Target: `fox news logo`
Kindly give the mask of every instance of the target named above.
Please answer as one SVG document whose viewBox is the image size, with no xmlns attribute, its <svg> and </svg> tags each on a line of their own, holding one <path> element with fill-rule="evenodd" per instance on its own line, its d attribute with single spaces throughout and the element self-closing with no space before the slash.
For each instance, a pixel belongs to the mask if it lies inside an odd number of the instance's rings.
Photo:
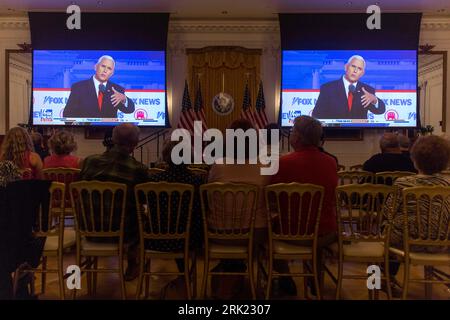
<svg viewBox="0 0 450 320">
<path fill-rule="evenodd" d="M 67 104 L 67 102 L 68 98 L 60 97 L 45 96 L 43 104 L 45 105 L 46 104 L 50 105 L 53 104 Z"/>
<path fill-rule="evenodd" d="M 52 121 L 53 117 L 53 110 L 51 109 L 40 109 L 42 110 L 33 112 L 33 118 L 41 118 L 39 119 L 43 122 L 48 121 Z"/>
</svg>

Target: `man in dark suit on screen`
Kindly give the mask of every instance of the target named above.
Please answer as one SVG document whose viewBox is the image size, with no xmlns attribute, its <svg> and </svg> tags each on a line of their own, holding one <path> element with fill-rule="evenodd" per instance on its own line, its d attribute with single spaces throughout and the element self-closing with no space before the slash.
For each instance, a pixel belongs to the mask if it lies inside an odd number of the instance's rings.
<svg viewBox="0 0 450 320">
<path fill-rule="evenodd" d="M 364 75 L 366 63 L 363 57 L 354 54 L 345 65 L 345 75 L 340 79 L 329 82 L 321 86 L 319 96 L 312 114 L 312 116 L 318 119 L 367 119 L 367 112 L 370 111 L 375 114 L 383 114 L 385 111 L 385 105 L 383 101 L 375 96 L 375 90 L 376 89 L 358 80 Z"/>
<path fill-rule="evenodd" d="M 63 116 L 69 118 L 117 118 L 117 111 L 119 110 L 124 113 L 133 113 L 135 109 L 132 99 L 126 97 L 124 88 L 107 80 L 114 74 L 115 62 L 111 56 L 105 55 L 99 58 L 95 66 L 95 75 L 90 79 L 77 82 L 72 85 L 70 96 L 63 112 Z"/>
</svg>

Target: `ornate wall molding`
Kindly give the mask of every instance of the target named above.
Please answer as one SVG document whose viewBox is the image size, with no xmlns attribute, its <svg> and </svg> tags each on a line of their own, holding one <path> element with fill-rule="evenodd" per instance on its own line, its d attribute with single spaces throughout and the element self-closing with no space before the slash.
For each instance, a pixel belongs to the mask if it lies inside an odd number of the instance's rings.
<svg viewBox="0 0 450 320">
<path fill-rule="evenodd" d="M 169 28 L 169 32 L 182 33 L 209 33 L 213 32 L 220 33 L 236 32 L 245 33 L 250 33 L 259 32 L 264 33 L 279 32 L 279 23 L 277 19 L 257 20 L 181 20 L 175 19 L 170 21 Z M 450 17 L 424 16 L 422 19 L 421 30 L 450 30 Z M 18 30 L 29 29 L 29 22 L 27 16 L 20 17 L 0 16 L 0 29 L 14 29 Z"/>
<path fill-rule="evenodd" d="M 28 17 L 0 17 L 0 30 L 28 30 L 29 28 L 29 22 Z"/>
<path fill-rule="evenodd" d="M 442 76 L 443 64 L 441 61 L 440 63 L 436 64 L 429 65 L 424 67 L 419 70 L 418 75 L 420 77 L 432 72 L 436 71 L 440 71 L 440 73 Z"/>
<path fill-rule="evenodd" d="M 272 33 L 279 32 L 279 24 L 278 20 L 257 20 L 251 21 L 223 20 L 212 21 L 208 20 L 171 20 L 169 26 L 169 33 L 242 33 Z"/>
<path fill-rule="evenodd" d="M 424 16 L 422 19 L 421 26 L 421 30 L 427 31 L 436 30 L 450 30 L 450 17 L 430 17 Z"/>
</svg>

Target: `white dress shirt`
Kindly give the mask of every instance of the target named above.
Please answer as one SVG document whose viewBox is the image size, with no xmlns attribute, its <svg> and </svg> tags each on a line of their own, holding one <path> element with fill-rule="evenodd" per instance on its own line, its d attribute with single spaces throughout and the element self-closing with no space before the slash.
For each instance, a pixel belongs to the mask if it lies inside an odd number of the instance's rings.
<svg viewBox="0 0 450 320">
<path fill-rule="evenodd" d="M 107 81 L 105 82 L 101 82 L 97 80 L 95 76 L 93 76 L 94 85 L 96 92 L 97 97 L 98 99 L 99 91 L 99 85 L 102 84 L 105 86 L 105 90 L 108 82 Z M 128 99 L 126 99 L 124 104 L 126 108 L 128 105 Z"/>
</svg>

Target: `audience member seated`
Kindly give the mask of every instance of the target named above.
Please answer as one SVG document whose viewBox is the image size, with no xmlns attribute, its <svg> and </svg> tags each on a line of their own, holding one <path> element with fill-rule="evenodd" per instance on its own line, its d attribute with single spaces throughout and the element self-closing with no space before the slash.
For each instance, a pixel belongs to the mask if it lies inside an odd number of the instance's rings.
<svg viewBox="0 0 450 320">
<path fill-rule="evenodd" d="M 103 141 L 102 143 L 106 150 L 107 151 L 112 148 L 114 144 L 113 145 L 112 138 L 112 128 L 107 128 L 105 132 Z"/>
<path fill-rule="evenodd" d="M 49 143 L 52 154 L 44 159 L 44 168 L 56 168 L 60 167 L 69 168 L 80 168 L 81 160 L 80 158 L 70 154 L 76 150 L 77 146 L 72 133 L 63 130 L 55 132 L 49 140 Z"/>
<path fill-rule="evenodd" d="M 162 158 L 164 162 L 168 164 L 168 168 L 163 172 L 156 174 L 150 176 L 149 181 L 154 182 L 164 181 L 171 183 L 179 183 L 190 184 L 195 187 L 191 218 L 190 239 L 190 247 L 194 249 L 201 248 L 203 243 L 203 219 L 201 209 L 201 205 L 199 187 L 202 183 L 202 179 L 201 177 L 190 172 L 185 163 L 177 165 L 173 163 L 171 156 L 172 150 L 179 142 L 173 141 L 169 141 L 165 143 L 162 152 Z M 152 240 L 145 243 L 146 249 L 167 252 L 176 252 L 184 249 L 184 241 L 158 240 Z M 176 262 L 180 272 L 184 272 L 184 261 L 178 258 Z M 187 208 L 185 208 L 183 212 L 187 215 Z"/>
<path fill-rule="evenodd" d="M 42 161 L 48 156 L 49 156 L 49 153 L 47 149 L 44 145 L 43 143 L 43 139 L 42 135 L 38 132 L 33 132 L 32 134 L 31 132 L 31 137 L 34 147 L 35 152 L 39 155 Z"/>
<path fill-rule="evenodd" d="M 295 182 L 302 183 L 308 183 L 323 186 L 325 190 L 320 220 L 319 222 L 317 256 L 318 258 L 319 274 L 322 274 L 322 249 L 337 240 L 337 229 L 335 199 L 335 190 L 338 183 L 337 168 L 337 164 L 334 158 L 325 153 L 320 150 L 321 140 L 323 131 L 320 121 L 306 115 L 295 118 L 290 141 L 291 145 L 295 151 L 280 158 L 279 169 L 278 173 L 272 177 L 270 184 Z M 288 266 L 278 262 L 274 267 L 278 272 L 288 272 Z M 313 285 L 313 281 L 309 278 L 307 283 L 314 295 L 315 289 Z"/>
<path fill-rule="evenodd" d="M 336 162 L 336 166 L 337 165 L 339 164 L 338 159 L 336 156 L 326 151 L 323 146 L 324 146 L 325 142 L 325 136 L 322 132 L 321 139 L 321 140 L 319 148 L 320 151 L 328 155 L 333 158 Z"/>
<path fill-rule="evenodd" d="M 406 136 L 402 134 L 398 134 L 398 138 L 400 150 L 403 155 L 409 158 L 410 158 L 410 151 L 411 143 L 410 139 Z"/>
<path fill-rule="evenodd" d="M 108 181 L 127 184 L 127 193 L 125 223 L 125 242 L 129 242 L 131 246 L 128 253 L 128 266 L 124 280 L 130 281 L 137 277 L 138 273 L 137 255 L 138 231 L 136 207 L 134 193 L 134 185 L 149 181 L 148 168 L 143 165 L 130 155 L 136 146 L 139 140 L 139 129 L 135 126 L 131 124 L 122 124 L 113 128 L 112 141 L 114 145 L 112 148 L 100 155 L 93 155 L 88 157 L 83 161 L 83 165 L 80 174 L 80 180 L 93 180 Z M 96 241 L 102 241 L 99 239 L 93 239 Z"/>
<path fill-rule="evenodd" d="M 375 173 L 387 171 L 398 171 L 417 172 L 410 158 L 403 155 L 400 149 L 398 137 L 393 133 L 384 133 L 380 140 L 379 144 L 380 144 L 381 153 L 375 154 L 363 164 L 363 170 Z"/>
<path fill-rule="evenodd" d="M 31 179 L 42 179 L 42 168 L 43 166 L 42 161 L 39 155 L 33 151 L 33 145 L 30 137 L 26 130 L 20 127 L 14 127 L 7 132 L 2 144 L 0 155 L 0 161 L 7 160 L 12 161 L 20 170 L 31 169 Z"/>
<path fill-rule="evenodd" d="M 44 213 L 48 211 L 50 181 L 40 180 L 35 180 L 9 181 L 7 184 L 4 179 L 5 186 L 0 187 L 0 299 L 37 299 L 28 289 L 33 282 L 34 275 L 30 273 L 19 277 L 15 294 L 14 296 L 11 275 L 20 265 L 26 265 L 35 268 L 38 266 L 45 242 L 45 238 L 39 237 L 35 237 L 34 231 L 41 206 Z M 9 179 L 15 179 L 19 178 L 17 169 L 13 163 L 9 161 L 0 161 L 0 175 L 6 173 L 10 175 Z M 26 195 L 26 201 L 22 201 Z"/>
<path fill-rule="evenodd" d="M 5 161 L 0 161 L 0 187 L 6 187 L 8 183 L 19 180 L 21 179 L 21 175 L 19 170 L 17 166 L 11 161 L 7 160 L 3 160 Z"/>
<path fill-rule="evenodd" d="M 223 164 L 213 164 L 209 172 L 208 183 L 218 182 L 229 183 L 242 183 L 255 185 L 259 187 L 259 197 L 256 203 L 256 209 L 254 226 L 253 241 L 254 253 L 256 254 L 259 247 L 267 241 L 267 217 L 264 196 L 264 188 L 269 182 L 269 176 L 265 175 L 261 175 L 261 169 L 262 165 L 260 163 L 252 164 L 249 162 L 253 162 L 251 158 L 249 141 L 245 142 L 245 164 L 236 164 L 238 158 L 237 149 L 235 145 L 234 156 L 232 160 L 222 159 Z M 216 267 L 215 271 L 234 272 L 244 272 L 247 268 L 242 261 L 231 259 L 229 260 L 222 260 L 220 264 Z M 250 129 L 254 130 L 252 124 L 247 119 L 240 119 L 233 121 L 228 128 L 234 130 L 241 129 L 245 131 Z M 216 289 L 222 293 L 228 291 L 226 285 Z M 233 288 L 234 293 L 225 293 L 225 295 L 230 294 L 237 294 L 239 289 Z M 228 208 L 232 208 L 233 204 L 227 204 Z M 278 129 L 271 126 L 268 130 Z M 229 217 L 232 213 L 230 212 L 225 212 Z M 239 276 L 235 279 L 239 281 Z M 257 157 L 257 153 L 253 156 Z M 270 152 L 270 148 L 267 150 Z M 219 228 L 222 226 L 216 226 Z"/>
<path fill-rule="evenodd" d="M 257 202 L 254 230 L 254 238 L 255 248 L 257 248 L 257 244 L 263 243 L 267 238 L 267 222 L 266 209 L 264 197 L 264 187 L 269 183 L 269 176 L 265 175 L 261 175 L 261 169 L 262 165 L 260 163 L 252 164 L 250 162 L 249 142 L 246 140 L 245 151 L 245 164 L 237 164 L 237 155 L 236 148 L 234 153 L 235 159 L 227 163 L 227 159 L 223 159 L 223 164 L 213 164 L 210 170 L 208 179 L 208 183 L 217 182 L 243 183 L 255 185 L 259 187 L 259 198 Z M 234 130 L 241 129 L 245 131 L 250 129 L 254 129 L 251 123 L 245 119 L 239 119 L 232 122 L 229 128 Z"/>
<path fill-rule="evenodd" d="M 7 185 L 11 182 L 22 179 L 18 168 L 12 161 L 7 160 L 3 161 L 0 161 L 0 208 L 6 208 L 6 196 L 5 189 Z M 4 257 L 0 263 L 0 300 L 12 299 L 12 287 L 11 271 L 5 261 Z M 7 216 L 5 213 L 9 210 L 2 210 L 0 216 L 0 231 L 5 238 L 5 233 L 8 229 L 7 220 Z M 4 244 L 0 244 L 1 245 L 6 245 Z"/>
<path fill-rule="evenodd" d="M 405 188 L 421 186 L 450 186 L 450 178 L 439 173 L 446 169 L 450 160 L 450 143 L 442 137 L 433 135 L 419 138 L 411 149 L 411 156 L 415 166 L 419 173 L 415 175 L 398 178 L 393 185 L 402 190 Z M 394 213 L 393 225 L 390 240 L 393 247 L 403 249 L 403 238 L 404 216 L 401 192 L 397 193 L 397 207 Z M 433 247 L 434 251 L 429 247 L 421 247 L 416 245 L 410 249 L 414 252 L 445 252 L 446 249 L 450 254 L 449 248 Z M 431 223 L 431 235 L 438 235 L 438 216 L 430 218 L 424 218 L 420 220 L 424 223 Z M 411 199 L 408 203 L 408 213 L 413 220 L 416 213 L 416 203 Z M 444 218 L 444 226 L 447 225 L 450 218 L 450 203 L 448 200 L 444 207 L 445 213 Z M 392 261 L 390 264 L 390 272 L 393 277 L 397 274 L 399 267 L 399 262 Z M 429 199 L 421 198 L 425 202 L 422 206 L 424 215 L 428 215 Z M 386 200 L 387 209 L 392 211 L 392 197 Z M 439 214 L 432 210 L 430 214 Z M 429 230 L 425 226 L 423 230 Z"/>
<path fill-rule="evenodd" d="M 267 131 L 267 154 L 270 155 L 271 151 L 271 143 L 272 145 L 271 135 L 274 130 L 278 130 L 278 143 L 280 143 L 281 139 L 282 139 L 282 135 L 281 133 L 280 126 L 276 123 L 269 123 L 265 128 Z M 279 145 L 278 150 L 275 152 L 278 152 L 279 155 L 281 155 L 281 148 L 280 144 Z"/>
</svg>

